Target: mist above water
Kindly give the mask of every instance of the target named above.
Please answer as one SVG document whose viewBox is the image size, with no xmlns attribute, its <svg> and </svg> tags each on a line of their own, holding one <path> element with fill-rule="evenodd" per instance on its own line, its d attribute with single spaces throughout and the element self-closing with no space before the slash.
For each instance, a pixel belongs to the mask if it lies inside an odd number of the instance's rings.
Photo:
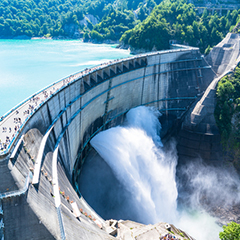
<svg viewBox="0 0 240 240">
<path fill-rule="evenodd" d="M 124 127 L 115 127 L 100 133 L 91 140 L 92 145 L 111 168 L 115 176 L 128 192 L 132 202 L 134 203 L 134 207 L 129 210 L 140 214 L 139 220 L 144 223 L 154 223 L 160 220 L 172 221 L 176 212 L 176 208 L 177 190 L 175 178 L 175 172 L 177 161 L 176 155 L 171 153 L 165 154 L 161 148 L 162 144 L 160 138 L 157 133 L 160 131 L 160 125 L 158 118 L 157 112 L 145 107 L 140 107 L 131 110 L 126 117 L 126 123 Z"/>
<path fill-rule="evenodd" d="M 180 168 L 181 177 L 184 179 L 178 187 L 181 194 L 180 198 L 186 203 L 191 206 L 195 209 L 202 205 L 210 206 L 223 207 L 231 206 L 240 203 L 240 184 L 239 177 L 235 170 L 229 167 L 227 168 L 210 166 L 205 164 L 201 159 L 197 159 Z"/>
<path fill-rule="evenodd" d="M 178 169 L 184 180 L 176 180 L 177 155 L 176 144 L 173 140 L 168 143 L 168 147 L 162 145 L 159 135 L 161 126 L 158 120 L 159 112 L 152 108 L 142 107 L 138 107 L 129 111 L 126 116 L 125 125 L 112 128 L 102 132 L 97 135 L 91 140 L 91 144 L 102 158 L 104 162 L 98 157 L 93 157 L 85 163 L 89 165 L 89 170 L 84 173 L 85 179 L 81 184 L 80 189 L 86 199 L 90 204 L 103 218 L 128 219 L 140 222 L 146 224 L 153 224 L 161 221 L 175 224 L 178 227 L 185 231 L 198 240 L 207 240 L 210 236 L 213 240 L 218 239 L 218 233 L 223 229 L 216 224 L 216 219 L 212 217 L 202 208 L 203 202 L 213 206 L 217 203 L 221 206 L 238 202 L 240 198 L 239 193 L 239 179 L 237 175 L 234 171 L 231 172 L 217 168 L 206 166 L 200 161 L 194 161 L 185 166 Z"/>
</svg>

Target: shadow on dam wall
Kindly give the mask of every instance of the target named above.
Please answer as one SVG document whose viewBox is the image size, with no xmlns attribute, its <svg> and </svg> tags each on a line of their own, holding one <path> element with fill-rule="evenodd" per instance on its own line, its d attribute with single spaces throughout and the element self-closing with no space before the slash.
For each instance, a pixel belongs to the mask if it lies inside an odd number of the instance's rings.
<svg viewBox="0 0 240 240">
<path fill-rule="evenodd" d="M 141 209 L 137 206 L 133 197 L 133 193 L 128 190 L 124 184 L 120 181 L 106 161 L 99 155 L 93 147 L 89 145 L 88 151 L 85 156 L 84 163 L 81 168 L 81 171 L 76 180 L 80 191 L 86 200 L 97 213 L 106 220 L 109 219 L 125 219 L 140 222 L 142 222 L 143 216 Z M 159 118 L 162 127 L 160 134 L 162 140 L 164 144 L 169 145 L 167 142 L 172 137 L 176 135 L 181 125 L 181 120 L 177 119 L 175 115 L 163 113 Z M 107 129 L 118 126 L 125 126 L 125 114 L 122 118 L 106 127 Z M 109 146 L 109 154 L 111 154 L 111 146 Z M 103 142 L 103 147 L 108 147 L 104 144 Z M 113 161 L 117 160 L 113 157 Z"/>
<path fill-rule="evenodd" d="M 4 182 L 2 171 L 6 169 L 12 177 L 9 181 L 0 186 L 0 192 L 3 193 L 15 189 L 21 189 L 29 172 L 35 168 L 41 143 L 47 134 L 46 146 L 42 151 L 39 181 L 34 185 L 30 184 L 22 202 L 17 207 L 23 209 L 23 214 L 17 220 L 14 216 L 14 210 L 11 203 L 11 198 L 2 198 L 0 202 L 4 211 L 8 213 L 8 217 L 3 215 L 3 221 L 10 217 L 4 224 L 5 229 L 15 228 L 23 234 L 30 230 L 38 233 L 38 224 L 43 224 L 51 236 L 58 239 L 64 234 L 70 239 L 109 239 L 108 235 L 98 227 L 102 223 L 101 219 L 82 198 L 77 181 L 86 158 L 90 152 L 90 139 L 99 132 L 122 123 L 126 112 L 135 107 L 143 105 L 153 107 L 163 113 L 162 117 L 164 129 L 162 136 L 168 136 L 172 134 L 173 127 L 180 123 L 185 114 L 190 107 L 202 94 L 214 76 L 210 66 L 205 62 L 198 49 L 189 47 L 185 49 L 164 51 L 141 55 L 126 59 L 114 61 L 86 71 L 76 75 L 74 80 L 61 87 L 39 106 L 33 114 L 27 119 L 13 143 L 9 148 L 9 152 L 2 156 L 0 174 L 0 181 Z M 55 169 L 52 164 L 56 152 L 57 154 L 57 168 L 61 208 L 56 211 L 55 204 L 56 195 L 54 191 L 55 181 L 53 177 Z M 80 222 L 74 211 L 72 203 L 76 203 L 83 213 Z M 30 216 L 22 206 L 26 205 L 35 213 L 36 219 L 32 221 Z M 4 239 L 14 239 L 12 233 L 6 229 Z M 23 135 L 24 143 L 17 145 L 18 141 Z M 17 151 L 13 158 L 9 159 L 16 147 Z M 59 210 L 62 218 L 62 225 L 59 219 Z M 17 225 L 19 221 L 23 223 L 24 227 Z M 14 197 L 19 198 L 17 192 Z"/>
</svg>

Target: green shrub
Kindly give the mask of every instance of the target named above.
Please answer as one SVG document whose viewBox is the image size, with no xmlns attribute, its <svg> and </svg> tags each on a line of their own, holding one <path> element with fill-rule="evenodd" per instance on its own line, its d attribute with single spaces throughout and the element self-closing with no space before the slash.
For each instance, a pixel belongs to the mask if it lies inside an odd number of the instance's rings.
<svg viewBox="0 0 240 240">
<path fill-rule="evenodd" d="M 223 226 L 223 231 L 219 233 L 219 238 L 222 240 L 239 240 L 240 238 L 240 225 L 234 222 L 232 222 L 227 225 L 228 226 Z"/>
</svg>

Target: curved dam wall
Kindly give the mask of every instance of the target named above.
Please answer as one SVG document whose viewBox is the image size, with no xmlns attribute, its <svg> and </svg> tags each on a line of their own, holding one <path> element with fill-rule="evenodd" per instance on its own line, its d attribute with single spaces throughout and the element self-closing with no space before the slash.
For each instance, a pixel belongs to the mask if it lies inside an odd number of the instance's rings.
<svg viewBox="0 0 240 240">
<path fill-rule="evenodd" d="M 201 95 L 213 78 L 212 70 L 206 63 L 196 48 L 186 48 L 188 49 L 171 50 L 135 56 L 131 58 L 114 61 L 82 72 L 70 77 L 70 81 L 65 82 L 40 104 L 26 120 L 1 157 L 0 164 L 0 179 L 1 183 L 0 190 L 0 225 L 0 236 L 4 234 L 4 239 L 54 239 L 108 239 L 108 235 L 101 230 L 103 221 L 86 203 L 79 192 L 76 180 L 90 146 L 89 141 L 98 132 L 121 123 L 126 112 L 130 109 L 141 105 L 152 106 L 158 109 L 169 119 L 180 119 L 195 100 Z M 10 113 L 3 122 L 21 110 L 24 106 L 20 105 L 17 109 Z M 39 177 L 31 183 L 31 171 L 35 177 L 37 168 L 39 168 Z M 76 213 L 74 202 L 81 210 L 81 214 Z M 40 94 L 46 94 L 46 89 Z M 59 198 L 59 203 L 55 200 Z"/>
</svg>

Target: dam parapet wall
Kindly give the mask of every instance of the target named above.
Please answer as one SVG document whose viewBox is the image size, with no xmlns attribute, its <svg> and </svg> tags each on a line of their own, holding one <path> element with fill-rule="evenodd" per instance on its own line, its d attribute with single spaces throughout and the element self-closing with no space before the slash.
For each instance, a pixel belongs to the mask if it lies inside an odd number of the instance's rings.
<svg viewBox="0 0 240 240">
<path fill-rule="evenodd" d="M 23 237 L 30 228 L 37 232 L 38 219 L 40 219 L 42 226 L 40 233 L 45 237 L 59 239 L 65 236 L 72 236 L 68 239 L 76 239 L 76 231 L 81 233 L 79 239 L 107 239 L 104 231 L 100 230 L 97 226 L 101 224 L 102 219 L 95 214 L 98 225 L 90 219 L 82 217 L 81 221 L 73 215 L 74 210 L 70 201 L 76 202 L 78 208 L 82 208 L 84 213 L 89 212 L 94 216 L 94 211 L 85 204 L 77 185 L 76 181 L 90 146 L 89 142 L 95 134 L 111 126 L 115 126 L 123 121 L 125 113 L 132 108 L 143 105 L 157 108 L 168 119 L 180 119 L 196 99 L 200 98 L 209 80 L 213 75 L 211 68 L 203 59 L 198 49 L 194 48 L 171 50 L 139 55 L 125 59 L 113 61 L 81 72 L 64 79 L 48 87 L 42 91 L 32 96 L 8 114 L 2 118 L 0 124 L 3 129 L 0 138 L 8 140 L 1 154 L 0 181 L 5 183 L 0 185 L 0 194 L 5 194 L 9 191 L 21 189 L 29 172 L 33 172 L 33 180 L 26 193 L 10 198 L 5 198 L 1 200 L 4 212 L 5 239 L 22 239 L 12 230 L 17 229 L 22 233 L 18 235 Z M 19 207 L 18 219 L 14 218 L 13 204 Z M 22 225 L 17 227 L 18 221 L 22 221 Z M 30 237 L 37 237 L 32 233 L 28 233 Z M 14 125 L 19 125 L 15 132 Z M 204 76 L 210 76 L 206 81 Z M 87 236 L 88 230 L 92 233 Z M 50 212 L 51 218 L 47 217 Z M 8 136 L 11 132 L 12 138 Z"/>
<path fill-rule="evenodd" d="M 69 112 L 69 109 L 79 109 L 79 106 L 91 105 L 90 100 L 94 102 L 94 97 L 99 100 L 101 98 L 106 98 L 103 102 L 105 111 L 98 115 L 103 116 L 104 114 L 107 121 L 106 115 L 113 116 L 113 112 L 115 101 L 112 95 L 119 91 L 123 91 L 118 94 L 117 102 L 129 102 L 128 106 L 120 108 L 127 110 L 134 106 L 145 105 L 151 105 L 163 110 L 176 111 L 178 116 L 183 109 L 181 101 L 190 101 L 203 91 L 200 72 L 199 77 L 196 72 L 202 70 L 207 66 L 199 66 L 199 62 L 203 62 L 197 48 L 188 49 L 172 50 L 136 56 L 122 60 L 113 61 L 108 64 L 103 64 L 94 68 L 78 73 L 62 80 L 35 94 L 21 104 L 7 115 L 3 117 L 0 123 L 1 127 L 7 130 L 1 132 L 2 143 L 8 137 L 6 150 L 3 146 L 3 151 L 0 152 L 3 156 L 12 151 L 12 148 L 17 145 L 17 140 L 35 124 L 36 122 L 44 134 L 50 125 L 63 111 Z M 125 101 L 126 90 L 124 93 L 124 87 L 132 85 L 131 92 L 126 95 L 131 95 L 130 101 Z M 196 75 L 188 77 L 188 81 L 185 81 L 186 87 L 179 78 L 186 73 Z M 96 94 L 93 98 L 93 96 L 97 89 L 101 95 Z M 14 131 L 15 124 L 20 126 Z M 175 103 L 178 99 L 179 108 Z M 15 119 L 22 119 L 15 123 Z M 12 130 L 9 134 L 9 126 Z M 87 120 L 92 123 L 91 119 Z M 188 82 L 190 78 L 192 82 Z M 55 129 L 59 126 L 54 126 Z M 182 55 L 183 59 L 180 59 Z"/>
</svg>

